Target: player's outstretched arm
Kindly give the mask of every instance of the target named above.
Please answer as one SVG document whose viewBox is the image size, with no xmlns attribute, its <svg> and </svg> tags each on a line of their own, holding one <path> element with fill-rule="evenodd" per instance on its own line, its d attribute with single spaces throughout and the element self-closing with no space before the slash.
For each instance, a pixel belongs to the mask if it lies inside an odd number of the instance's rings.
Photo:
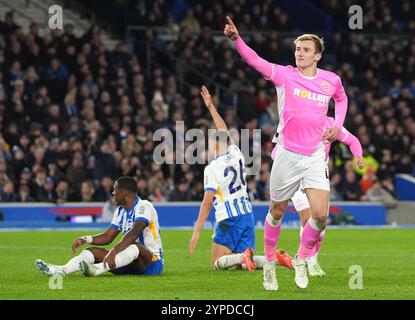
<svg viewBox="0 0 415 320">
<path fill-rule="evenodd" d="M 119 232 L 110 226 L 106 231 L 100 234 L 92 236 L 84 236 L 74 240 L 71 247 L 73 253 L 74 255 L 77 249 L 77 248 L 81 246 L 86 243 L 97 245 L 105 245 L 109 244 L 115 239 Z"/>
<path fill-rule="evenodd" d="M 228 128 L 222 117 L 221 117 L 217 111 L 216 106 L 213 104 L 212 99 L 210 93 L 207 88 L 203 85 L 201 91 L 201 95 L 203 99 L 205 104 L 211 115 L 216 126 L 217 130 L 221 130 L 228 131 Z"/>
<path fill-rule="evenodd" d="M 228 23 L 226 24 L 224 29 L 224 33 L 228 38 L 232 40 L 234 45 L 238 52 L 246 63 L 259 72 L 267 79 L 271 79 L 272 71 L 273 67 L 271 63 L 262 58 L 243 41 L 236 27 L 231 18 L 228 15 L 226 18 Z"/>
<path fill-rule="evenodd" d="M 334 126 L 340 129 L 343 127 L 344 121 L 347 113 L 348 103 L 348 99 L 343 86 L 340 78 L 338 78 L 338 81 L 336 90 L 335 94 L 333 98 L 335 102 L 335 121 Z"/>
<path fill-rule="evenodd" d="M 337 88 L 333 98 L 335 102 L 335 119 L 334 126 L 326 131 L 323 137 L 323 140 L 335 141 L 337 139 L 340 132 L 343 126 L 347 111 L 348 103 L 348 99 L 343 86 L 341 82 L 340 78 L 338 78 Z"/>
<path fill-rule="evenodd" d="M 339 135 L 339 140 L 348 145 L 356 163 L 360 169 L 364 168 L 366 164 L 363 158 L 363 153 L 361 144 L 357 137 L 355 136 L 351 133 L 346 130 L 347 134 L 343 139 L 342 135 L 344 135 L 343 131 L 342 129 Z"/>
<path fill-rule="evenodd" d="M 195 226 L 190 243 L 188 248 L 190 253 L 192 253 L 196 249 L 197 245 L 200 235 L 200 233 L 208 217 L 211 210 L 214 198 L 214 192 L 209 190 L 205 191 L 203 200 L 200 208 L 199 213 L 198 219 Z"/>
</svg>

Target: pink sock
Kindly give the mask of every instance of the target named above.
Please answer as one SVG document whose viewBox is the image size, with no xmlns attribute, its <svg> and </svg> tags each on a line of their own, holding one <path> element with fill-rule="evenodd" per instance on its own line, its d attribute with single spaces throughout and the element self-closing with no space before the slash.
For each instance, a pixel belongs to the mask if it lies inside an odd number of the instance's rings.
<svg viewBox="0 0 415 320">
<path fill-rule="evenodd" d="M 304 259 L 310 257 L 313 249 L 317 242 L 319 237 L 322 230 L 316 229 L 315 223 L 309 224 L 312 219 L 311 217 L 310 220 L 305 224 L 303 232 L 301 238 L 299 249 L 297 253 L 298 256 L 302 259 Z M 314 224 L 314 228 L 313 228 L 312 224 Z"/>
<path fill-rule="evenodd" d="M 271 225 L 268 221 L 269 220 L 265 219 L 264 234 L 264 247 L 265 259 L 268 261 L 275 261 L 276 247 L 280 236 L 281 228 L 281 223 L 280 223 L 276 226 Z"/>
<path fill-rule="evenodd" d="M 324 239 L 324 236 L 320 235 L 318 238 L 318 239 L 315 245 L 311 251 L 310 253 L 310 257 L 312 257 L 318 254 L 320 250 L 321 245 Z"/>
</svg>

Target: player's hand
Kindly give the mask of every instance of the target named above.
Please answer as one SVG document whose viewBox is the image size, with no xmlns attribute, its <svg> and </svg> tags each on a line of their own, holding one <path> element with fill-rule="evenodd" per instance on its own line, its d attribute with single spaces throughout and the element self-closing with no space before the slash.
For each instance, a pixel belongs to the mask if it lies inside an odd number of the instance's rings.
<svg viewBox="0 0 415 320">
<path fill-rule="evenodd" d="M 365 161 L 364 161 L 363 157 L 356 157 L 354 160 L 355 162 L 359 168 L 359 169 L 363 169 L 366 165 Z"/>
<path fill-rule="evenodd" d="M 191 240 L 189 244 L 189 253 L 192 254 L 195 249 L 196 249 L 197 245 L 200 235 L 200 231 L 195 230 L 193 233 Z"/>
<path fill-rule="evenodd" d="M 200 93 L 202 97 L 207 108 L 214 108 L 214 107 L 211 96 L 207 88 L 203 85 Z"/>
<path fill-rule="evenodd" d="M 115 251 L 111 250 L 103 259 L 104 267 L 107 265 L 111 270 L 115 269 L 116 267 L 115 259 L 116 255 Z"/>
<path fill-rule="evenodd" d="M 323 140 L 329 140 L 331 142 L 335 141 L 337 138 L 340 132 L 339 128 L 335 127 L 333 127 L 327 130 L 326 131 L 323 136 Z"/>
<path fill-rule="evenodd" d="M 233 22 L 229 16 L 226 17 L 228 23 L 226 24 L 224 29 L 224 33 L 228 38 L 232 40 L 232 41 L 237 39 L 239 37 L 239 33 L 236 27 Z"/>
<path fill-rule="evenodd" d="M 85 239 L 79 238 L 75 240 L 74 239 L 74 243 L 73 241 L 71 248 L 72 248 L 72 252 L 74 255 L 76 251 L 78 247 L 79 247 L 86 243 Z"/>
</svg>

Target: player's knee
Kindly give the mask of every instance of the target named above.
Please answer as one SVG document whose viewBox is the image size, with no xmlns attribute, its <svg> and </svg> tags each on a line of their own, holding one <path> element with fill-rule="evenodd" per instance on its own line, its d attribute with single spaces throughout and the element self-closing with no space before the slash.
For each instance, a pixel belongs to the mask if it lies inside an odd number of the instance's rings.
<svg viewBox="0 0 415 320">
<path fill-rule="evenodd" d="M 129 254 L 135 259 L 137 259 L 140 253 L 140 250 L 138 245 L 136 244 L 132 244 L 125 249 L 126 250 L 128 250 Z"/>
<path fill-rule="evenodd" d="M 311 217 L 315 218 L 316 219 L 326 219 L 327 221 L 327 206 L 317 206 L 313 208 L 310 208 Z"/>
<path fill-rule="evenodd" d="M 319 228 L 320 229 L 324 229 L 324 228 L 327 224 L 328 218 L 325 212 L 321 215 L 317 215 L 319 216 L 314 217 L 314 221 L 315 220 L 317 225 Z"/>
<path fill-rule="evenodd" d="M 106 254 L 102 254 L 102 249 L 98 247 L 91 247 L 84 249 L 81 253 L 81 254 L 85 252 L 90 252 L 94 256 L 95 262 L 101 262 L 105 255 Z"/>
<path fill-rule="evenodd" d="M 286 209 L 287 205 L 285 202 L 281 203 L 282 202 L 276 202 L 272 201 L 270 207 L 270 213 L 272 217 L 276 220 L 281 220 L 283 216 Z"/>
</svg>

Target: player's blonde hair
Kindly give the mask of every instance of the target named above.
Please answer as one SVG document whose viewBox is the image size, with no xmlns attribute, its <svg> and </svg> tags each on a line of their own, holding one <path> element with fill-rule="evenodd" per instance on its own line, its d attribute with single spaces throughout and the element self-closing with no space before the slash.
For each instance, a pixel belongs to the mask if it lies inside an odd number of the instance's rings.
<svg viewBox="0 0 415 320">
<path fill-rule="evenodd" d="M 298 37 L 293 41 L 294 47 L 296 47 L 297 43 L 301 41 L 310 40 L 314 42 L 316 51 L 317 53 L 321 53 L 322 54 L 324 52 L 325 48 L 324 40 L 318 36 L 314 34 L 304 34 Z"/>
</svg>

